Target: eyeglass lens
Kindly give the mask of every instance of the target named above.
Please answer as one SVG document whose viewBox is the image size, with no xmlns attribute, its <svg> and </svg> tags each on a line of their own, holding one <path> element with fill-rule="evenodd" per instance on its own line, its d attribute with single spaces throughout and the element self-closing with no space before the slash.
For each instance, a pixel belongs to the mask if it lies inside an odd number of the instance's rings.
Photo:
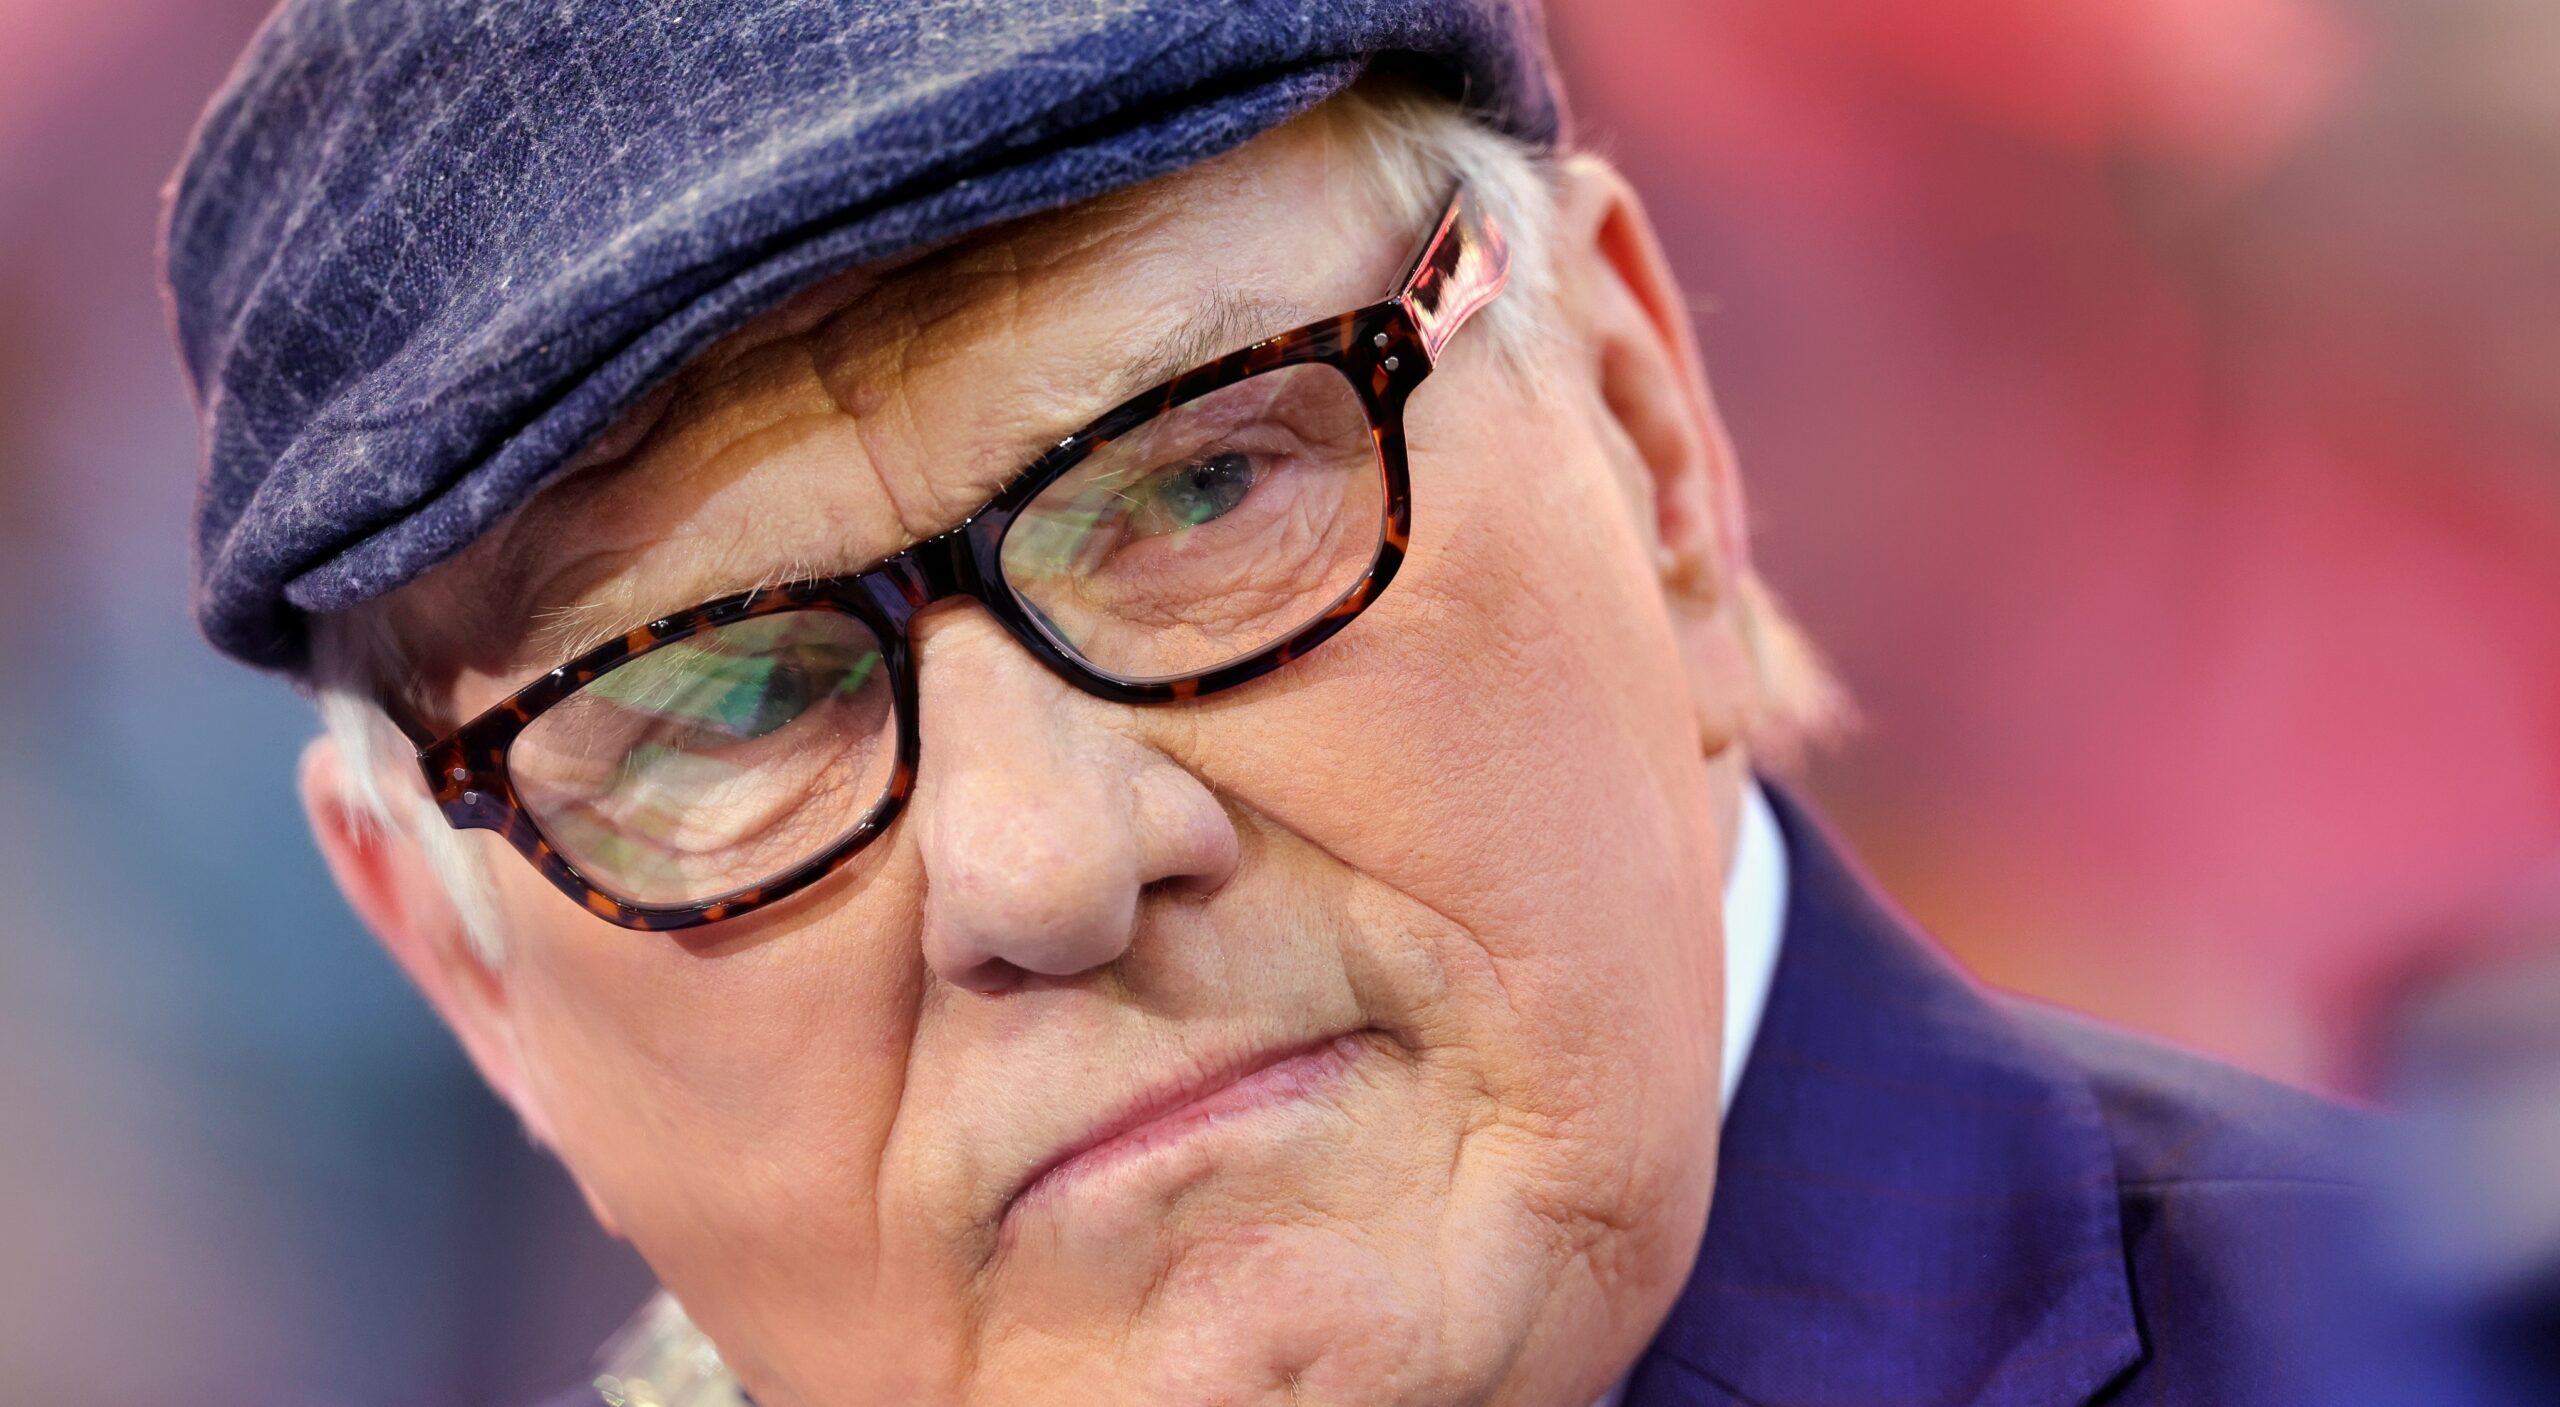
<svg viewBox="0 0 2560 1407">
<path fill-rule="evenodd" d="M 1132 683 L 1191 678 L 1258 654 L 1310 625 L 1352 589 L 1376 560 L 1384 523 L 1384 487 L 1370 420 L 1352 385 L 1330 364 L 1303 364 L 1272 370 L 1220 388 L 1166 411 L 1099 448 L 1026 504 L 1004 540 L 999 558 L 1005 583 L 1058 645 L 1103 673 Z"/>
<path fill-rule="evenodd" d="M 541 713 L 516 739 L 507 758 L 518 796 L 540 830 L 589 881 L 635 905 L 706 902 L 761 883 L 823 853 L 853 831 L 886 798 L 897 757 L 899 724 L 880 641 L 861 620 L 834 610 L 807 609 L 754 617 L 698 633 L 633 658 Z"/>
</svg>

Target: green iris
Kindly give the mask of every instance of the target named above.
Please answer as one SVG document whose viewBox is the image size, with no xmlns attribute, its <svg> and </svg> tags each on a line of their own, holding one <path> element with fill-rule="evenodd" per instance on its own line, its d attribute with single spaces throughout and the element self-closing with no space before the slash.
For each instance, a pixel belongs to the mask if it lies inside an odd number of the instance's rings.
<svg viewBox="0 0 2560 1407">
<path fill-rule="evenodd" d="M 1224 516 L 1238 507 L 1258 479 L 1252 459 L 1245 454 L 1228 452 L 1210 456 L 1166 475 L 1155 490 L 1158 501 L 1172 520 L 1185 526 L 1199 526 Z"/>
</svg>

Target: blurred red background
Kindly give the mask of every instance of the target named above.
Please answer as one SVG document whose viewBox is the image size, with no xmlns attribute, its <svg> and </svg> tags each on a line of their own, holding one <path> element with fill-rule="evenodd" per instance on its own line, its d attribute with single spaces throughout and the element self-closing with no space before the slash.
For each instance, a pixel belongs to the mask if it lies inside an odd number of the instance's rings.
<svg viewBox="0 0 2560 1407">
<path fill-rule="evenodd" d="M 1581 3 L 1556 14 L 1589 131 L 1647 190 L 1700 310 L 1706 349 L 1756 497 L 1765 564 L 1848 676 L 1869 726 L 1816 770 L 1817 790 L 1894 891 L 1987 977 L 2140 1025 L 2273 1073 L 2348 1088 L 2365 1079 L 2363 1025 L 2400 979 L 2560 859 L 2560 167 L 2560 10 L 2528 0 L 2335 4 L 2314 0 L 2120 0 L 2061 8 L 2028 0 Z"/>
<path fill-rule="evenodd" d="M 1754 496 L 1758 553 L 1857 696 L 1863 729 L 1812 764 L 1808 785 L 1897 896 L 1988 980 L 2092 1010 L 2285 1077 L 2352 1092 L 2379 1077 L 2398 1004 L 2519 932 L 2549 936 L 2560 863 L 2560 8 L 2541 0 L 1788 0 L 1566 0 L 1552 17 L 1586 138 L 1634 174 L 1682 271 Z M 193 431 L 151 280 L 156 193 L 198 108 L 265 7 L 237 0 L 0 0 L 0 694 L 0 1244 L 0 1379 L 28 1401 L 499 1402 L 569 1378 L 646 1283 L 490 1103 L 326 890 L 289 794 L 302 706 L 196 644 L 183 615 Z"/>
</svg>

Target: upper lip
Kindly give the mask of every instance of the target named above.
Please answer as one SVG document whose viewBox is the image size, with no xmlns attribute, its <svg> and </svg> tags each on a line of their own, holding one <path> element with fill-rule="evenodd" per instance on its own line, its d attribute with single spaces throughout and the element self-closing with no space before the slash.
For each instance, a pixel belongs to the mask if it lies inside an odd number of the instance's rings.
<svg viewBox="0 0 2560 1407">
<path fill-rule="evenodd" d="M 1243 1049 L 1204 1061 L 1179 1076 L 1161 1079 L 1060 1145 L 1015 1182 L 1003 1205 L 1008 1214 L 1034 1189 L 1073 1161 L 1130 1133 L 1175 1114 L 1265 1070 L 1289 1060 L 1319 1051 L 1343 1038 L 1344 1032 L 1298 1042 Z"/>
</svg>

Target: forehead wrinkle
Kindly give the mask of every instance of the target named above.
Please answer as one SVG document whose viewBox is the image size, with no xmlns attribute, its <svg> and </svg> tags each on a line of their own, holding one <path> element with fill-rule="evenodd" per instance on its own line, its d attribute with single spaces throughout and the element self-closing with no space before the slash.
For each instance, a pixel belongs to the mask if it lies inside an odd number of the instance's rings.
<svg viewBox="0 0 2560 1407">
<path fill-rule="evenodd" d="M 824 403 L 821 397 L 796 395 L 788 372 L 789 344 L 764 343 L 741 347 L 715 364 L 687 368 L 651 394 L 648 421 L 619 454 L 586 462 L 543 491 L 474 550 L 488 561 L 493 611 L 505 611 L 507 602 L 527 603 L 551 580 L 597 554 L 586 552 L 544 572 L 544 557 L 576 527 L 583 536 L 648 517 L 670 490 L 688 490 L 697 505 L 754 467 L 735 453 L 737 446 Z M 644 498 L 621 490 L 642 473 L 650 478 L 652 492 Z M 760 381 L 759 387 L 744 395 L 723 395 Z M 539 614 L 541 608 L 527 605 L 523 615 Z"/>
<path fill-rule="evenodd" d="M 895 549 L 877 544 L 853 545 L 863 539 L 840 504 L 822 495 L 790 510 L 819 524 L 777 552 L 775 523 L 768 512 L 703 512 L 715 503 L 722 489 L 750 478 L 758 466 L 781 459 L 832 421 L 803 411 L 733 438 L 701 470 L 718 470 L 717 460 L 741 461 L 733 471 L 719 474 L 689 507 L 669 519 L 640 523 L 615 536 L 626 540 L 580 552 L 535 584 L 523 612 L 529 625 L 523 657 L 544 664 L 572 658 L 645 622 L 739 591 L 850 570 Z M 538 604 L 545 595 L 558 598 L 554 604 Z"/>
<path fill-rule="evenodd" d="M 904 503 L 883 463 L 884 451 L 896 452 L 882 418 L 891 405 L 913 425 L 904 395 L 862 403 L 829 382 L 807 335 L 762 342 L 683 390 L 684 405 L 668 414 L 651 438 L 658 442 L 630 456 L 626 472 L 600 474 L 525 516 L 510 566 L 525 636 L 517 661 L 546 666 L 584 653 L 646 622 L 732 593 L 865 567 L 935 530 L 928 516 Z M 771 510 L 719 513 L 715 500 L 829 425 L 849 426 L 859 440 L 859 459 L 895 524 L 896 539 L 854 530 L 833 495 L 815 494 L 791 511 L 820 516 L 834 524 L 814 534 L 825 547 L 803 541 L 775 553 Z M 554 543 L 571 523 L 590 540 L 601 534 L 629 541 L 584 550 L 545 573 L 534 544 Z M 719 404 L 719 394 L 789 367 L 798 368 L 732 403 Z M 922 339 L 900 337 L 895 344 L 913 350 Z M 671 491 L 684 501 L 670 509 Z"/>
<path fill-rule="evenodd" d="M 903 537 L 900 548 L 921 541 L 939 531 L 944 514 L 933 474 L 920 474 L 923 484 L 922 502 L 910 503 L 899 487 L 899 476 L 885 468 L 887 459 L 900 445 L 917 446 L 923 429 L 912 396 L 906 393 L 906 379 L 900 376 L 894 388 L 882 396 L 874 413 L 851 418 L 852 431 L 865 450 L 862 456 Z M 886 422 L 893 413 L 902 422 L 894 434 Z"/>
<path fill-rule="evenodd" d="M 996 316 L 981 306 L 985 299 L 954 295 L 958 286 L 993 276 L 970 273 L 957 276 L 924 308 L 909 304 L 891 313 L 895 331 L 883 333 L 876 323 L 866 334 L 839 343 L 840 356 L 815 355 L 811 371 L 861 444 L 876 486 L 909 544 L 939 532 L 984 496 L 968 492 L 980 475 L 964 474 L 956 485 L 929 471 L 903 476 L 891 469 L 899 460 L 931 459 L 930 441 L 935 430 L 965 413 L 965 408 L 922 405 L 917 390 L 923 373 L 965 361 L 986 340 L 982 330 L 969 324 Z M 1001 284 L 1009 303 L 1020 305 L 1019 278 L 1004 278 Z M 902 476 L 918 479 L 921 493 L 902 492 Z"/>
<path fill-rule="evenodd" d="M 964 339 L 975 334 L 972 324 L 1002 313 L 1018 324 L 1023 313 L 1022 282 L 1041 275 L 1058 257 L 1025 257 L 1024 247 L 1034 242 L 1028 233 L 1005 239 L 981 239 L 948 250 L 872 285 L 865 297 L 838 308 L 806 334 L 816 349 L 822 375 L 831 382 L 845 381 L 852 394 L 838 393 L 838 400 L 858 407 L 864 400 L 857 378 L 876 380 L 880 364 L 902 358 L 918 342 L 949 337 L 955 325 Z M 1000 280 L 1007 302 L 1001 311 L 989 307 L 994 298 L 985 285 Z M 825 375 L 829 367 L 843 366 L 843 377 Z"/>
<path fill-rule="evenodd" d="M 1075 363 L 1083 383 L 1058 389 L 1090 404 L 1084 420 L 1201 363 L 1278 334 L 1336 308 L 1310 309 L 1304 288 L 1283 292 L 1292 281 L 1264 260 L 1249 260 L 1240 268 L 1205 270 L 1199 265 L 1200 231 L 1189 217 L 1199 200 L 1235 194 L 1196 169 L 1178 175 L 1164 193 L 1125 192 L 1095 200 L 1069 217 L 1030 225 L 1018 237 L 955 251 L 954 264 L 967 275 L 1007 275 L 1004 309 L 975 309 L 1012 326 L 1034 325 L 1046 310 L 1029 302 L 1036 283 L 1050 306 L 1104 313 L 1111 326 L 1080 349 Z M 1061 425 L 1051 440 L 1076 427 Z"/>
<path fill-rule="evenodd" d="M 820 331 L 817 376 L 840 411 L 857 424 L 881 487 L 911 539 L 928 537 L 954 524 L 1050 444 L 1123 399 L 1197 364 L 1303 322 L 1302 304 L 1233 282 L 1206 284 L 1176 304 L 1172 281 L 1149 278 L 1179 234 L 1165 212 L 1149 212 L 1141 218 L 1087 218 L 1036 228 L 1020 238 L 977 244 L 900 275 L 864 306 L 848 307 Z M 909 475 L 894 470 L 954 424 L 967 426 L 966 464 L 930 463 Z M 998 340 L 1018 356 L 1000 400 L 968 399 L 995 378 L 965 375 L 973 359 L 998 354 Z M 1182 282 L 1202 280 L 1195 267 Z"/>
<path fill-rule="evenodd" d="M 1122 312 L 1123 328 L 1105 345 L 1119 350 L 1084 362 L 1091 380 L 1078 389 L 1094 399 L 1093 415 L 1208 361 L 1286 331 L 1332 309 L 1309 310 L 1305 288 L 1286 293 L 1275 269 L 1256 259 L 1237 269 L 1203 270 L 1194 256 L 1201 235 L 1182 218 L 1190 202 L 1166 199 L 1144 204 L 1134 201 L 1077 230 L 1074 294 Z M 1204 172 L 1187 172 L 1186 189 L 1199 188 Z M 1145 320 L 1128 326 L 1132 310 Z"/>
</svg>

